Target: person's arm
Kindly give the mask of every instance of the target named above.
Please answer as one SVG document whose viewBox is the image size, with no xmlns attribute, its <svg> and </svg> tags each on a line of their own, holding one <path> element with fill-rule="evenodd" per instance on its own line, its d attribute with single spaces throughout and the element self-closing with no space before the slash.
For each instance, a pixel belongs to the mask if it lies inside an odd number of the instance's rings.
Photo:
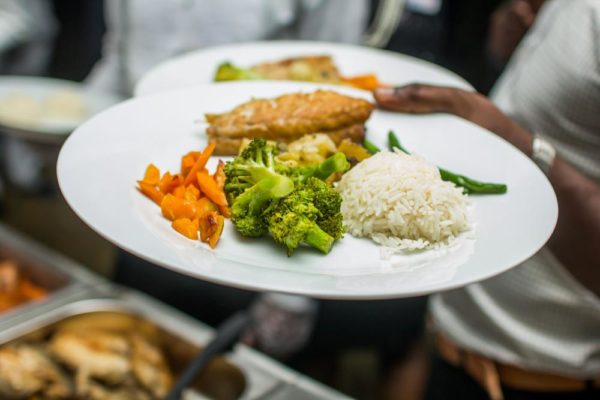
<svg viewBox="0 0 600 400">
<path fill-rule="evenodd" d="M 549 246 L 555 255 L 579 282 L 596 294 L 600 295 L 600 211 L 600 186 L 566 162 L 557 157 L 551 169 L 549 178 L 557 196 L 560 211 L 556 230 L 549 242 Z M 501 136 L 527 155 L 531 154 L 532 134 L 504 114 L 488 99 L 480 94 L 452 88 L 417 85 L 410 85 L 400 88 L 380 88 L 373 93 L 379 106 L 390 110 L 409 113 L 448 113 L 456 115 L 483 127 Z"/>
</svg>

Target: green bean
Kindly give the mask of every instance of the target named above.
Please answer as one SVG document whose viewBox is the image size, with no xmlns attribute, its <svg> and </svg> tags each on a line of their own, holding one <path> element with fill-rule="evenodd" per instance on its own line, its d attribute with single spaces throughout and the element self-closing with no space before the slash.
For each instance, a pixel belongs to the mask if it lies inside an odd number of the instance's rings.
<svg viewBox="0 0 600 400">
<path fill-rule="evenodd" d="M 503 194 L 507 192 L 507 184 L 481 182 L 473 179 L 450 171 L 440 167 L 438 167 L 442 180 L 452 182 L 457 186 L 462 187 L 465 193 L 470 194 Z M 396 148 L 409 155 L 411 153 L 403 147 L 393 131 L 388 131 L 388 139 L 389 147 L 392 152 L 394 148 Z"/>
<path fill-rule="evenodd" d="M 380 150 L 375 144 L 366 139 L 365 138 L 363 142 L 363 146 L 370 154 L 374 154 L 381 151 Z"/>
</svg>

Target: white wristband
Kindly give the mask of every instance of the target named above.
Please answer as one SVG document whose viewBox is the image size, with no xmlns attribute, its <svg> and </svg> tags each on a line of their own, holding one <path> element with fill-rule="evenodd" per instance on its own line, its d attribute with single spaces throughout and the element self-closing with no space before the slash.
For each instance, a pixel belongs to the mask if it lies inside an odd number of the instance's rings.
<svg viewBox="0 0 600 400">
<path fill-rule="evenodd" d="M 531 158 L 546 175 L 549 176 L 552 167 L 556 156 L 556 151 L 554 147 L 546 140 L 537 135 L 534 135 L 532 145 L 532 151 Z"/>
</svg>

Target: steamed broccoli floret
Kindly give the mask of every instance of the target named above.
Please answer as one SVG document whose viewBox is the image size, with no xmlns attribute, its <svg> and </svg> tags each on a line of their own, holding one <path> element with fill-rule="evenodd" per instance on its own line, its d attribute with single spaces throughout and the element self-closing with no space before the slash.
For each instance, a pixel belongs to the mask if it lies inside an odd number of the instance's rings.
<svg viewBox="0 0 600 400">
<path fill-rule="evenodd" d="M 335 239 L 340 239 L 343 235 L 344 231 L 343 224 L 343 218 L 341 212 L 342 196 L 337 192 L 331 186 L 319 179 L 312 177 L 305 182 L 305 188 L 309 189 L 313 192 L 314 196 L 313 202 L 315 206 L 319 211 L 319 215 L 316 221 L 320 228 Z"/>
<path fill-rule="evenodd" d="M 264 77 L 251 69 L 249 69 L 238 67 L 229 62 L 224 62 L 218 66 L 214 79 L 216 81 L 225 81 L 248 80 L 257 80 L 264 79 Z"/>
<path fill-rule="evenodd" d="M 267 230 L 266 223 L 261 215 L 264 208 L 268 206 L 270 201 L 285 197 L 294 190 L 294 182 L 288 177 L 275 172 L 275 162 L 274 158 L 277 149 L 262 139 L 257 139 L 252 141 L 246 149 L 237 157 L 233 161 L 226 164 L 225 169 L 227 180 L 224 188 L 231 205 L 232 221 L 236 228 L 243 236 L 254 237 L 262 236 Z"/>
<path fill-rule="evenodd" d="M 314 203 L 315 198 L 315 194 L 311 188 L 302 185 L 297 187 L 291 194 L 273 203 L 265 210 L 264 215 L 270 233 L 275 241 L 286 246 L 289 257 L 299 245 L 303 243 L 307 244 L 325 253 L 329 252 L 334 241 L 334 238 L 322 230 L 316 222 L 321 213 Z"/>
<path fill-rule="evenodd" d="M 344 171 L 349 167 L 344 155 L 340 153 L 329 158 L 319 165 L 310 167 L 291 168 L 275 161 L 277 148 L 262 139 L 254 139 L 239 156 L 225 166 L 226 180 L 225 189 L 231 206 L 232 222 L 240 234 L 249 237 L 259 237 L 269 232 L 275 241 L 287 246 L 289 256 L 303 242 L 325 253 L 329 252 L 334 241 L 343 235 L 342 219 L 340 211 L 342 197 L 330 186 L 321 180 L 336 172 Z"/>
<path fill-rule="evenodd" d="M 270 201 L 284 197 L 291 193 L 294 188 L 293 182 L 287 177 L 280 175 L 275 175 L 262 179 L 244 192 L 236 198 L 231 207 L 231 219 L 239 233 L 247 237 L 259 237 L 263 235 L 267 232 L 267 224 L 262 215 L 263 209 L 268 206 Z"/>
<path fill-rule="evenodd" d="M 226 181 L 224 188 L 229 200 L 230 204 L 242 193 L 247 189 L 251 187 L 261 179 L 267 177 L 277 175 L 275 156 L 279 151 L 275 146 L 268 144 L 264 139 L 254 139 L 232 162 L 228 162 L 225 167 Z"/>
</svg>

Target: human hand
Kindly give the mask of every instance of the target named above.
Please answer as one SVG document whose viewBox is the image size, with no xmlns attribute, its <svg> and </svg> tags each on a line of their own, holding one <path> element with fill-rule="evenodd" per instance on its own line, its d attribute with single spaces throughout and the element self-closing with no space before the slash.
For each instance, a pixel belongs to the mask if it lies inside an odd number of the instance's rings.
<svg viewBox="0 0 600 400">
<path fill-rule="evenodd" d="M 382 87 L 374 90 L 373 94 L 379 107 L 393 111 L 416 114 L 441 113 L 453 114 L 476 124 L 497 134 L 507 140 L 527 154 L 531 153 L 531 134 L 513 121 L 501 111 L 486 97 L 476 92 L 472 92 L 456 88 L 415 84 L 411 84 L 406 86 L 393 88 L 389 87 Z"/>
</svg>

